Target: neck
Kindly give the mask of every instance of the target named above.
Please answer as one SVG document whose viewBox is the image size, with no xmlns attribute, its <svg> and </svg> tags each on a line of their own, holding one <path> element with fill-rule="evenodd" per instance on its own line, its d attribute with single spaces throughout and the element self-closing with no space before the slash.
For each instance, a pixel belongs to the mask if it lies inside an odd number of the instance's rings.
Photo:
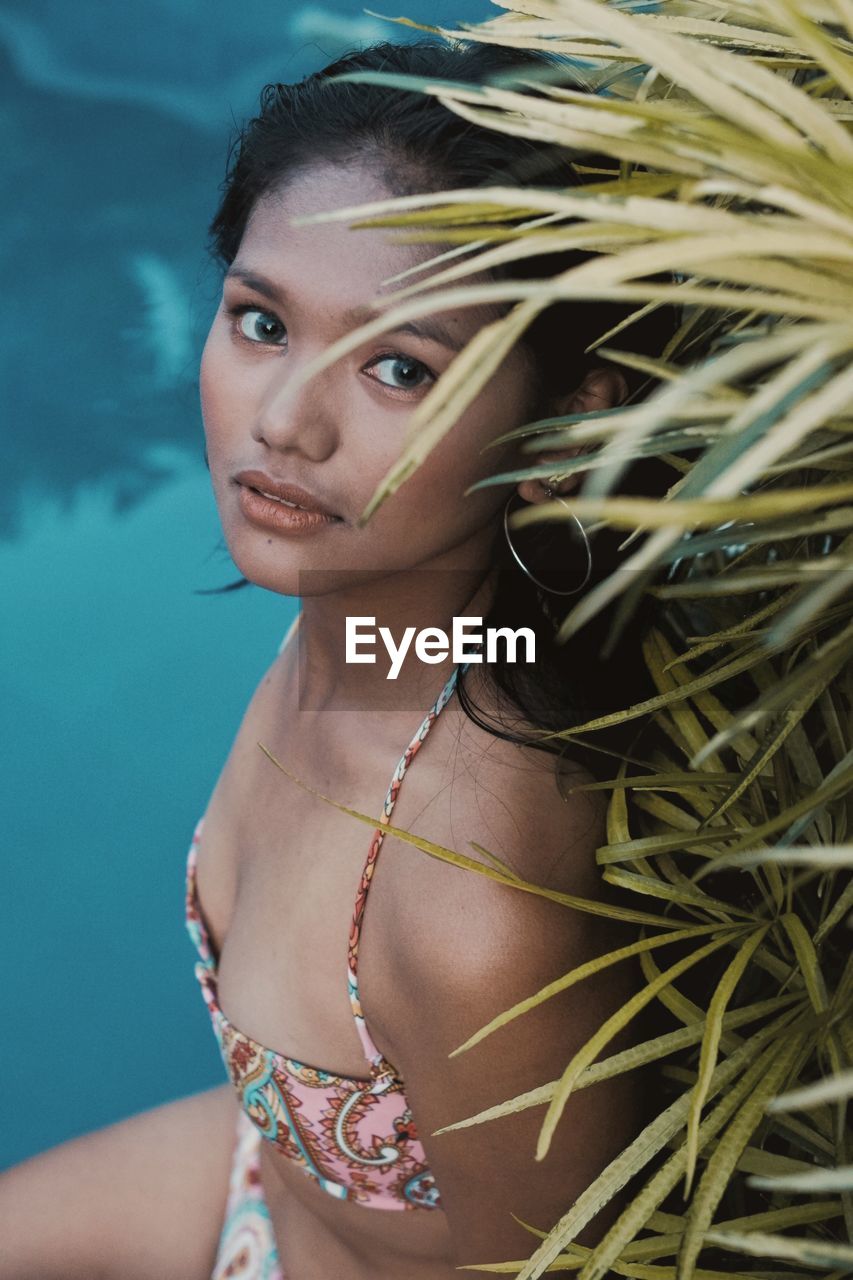
<svg viewBox="0 0 853 1280">
<path fill-rule="evenodd" d="M 452 643 L 454 618 L 484 618 L 494 597 L 497 570 L 492 569 L 429 569 L 407 570 L 350 586 L 330 594 L 303 597 L 298 636 L 298 706 L 301 711 L 350 710 L 412 713 L 426 708 L 436 698 L 456 666 L 452 650 L 440 658 L 437 646 L 423 646 L 436 660 L 427 662 L 416 654 L 417 635 L 428 628 L 441 629 Z M 351 659 L 356 653 L 376 661 L 347 661 L 348 631 Z M 353 648 L 356 630 L 362 638 Z"/>
</svg>

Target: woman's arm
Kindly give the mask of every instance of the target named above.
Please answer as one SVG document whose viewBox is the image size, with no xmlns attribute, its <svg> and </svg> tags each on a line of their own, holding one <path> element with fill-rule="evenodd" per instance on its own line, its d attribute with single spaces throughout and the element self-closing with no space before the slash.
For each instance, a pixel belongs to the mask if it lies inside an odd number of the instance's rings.
<svg viewBox="0 0 853 1280">
<path fill-rule="evenodd" d="M 227 1084 L 153 1109 L 61 1145 L 0 1174 L 0 1280 L 164 1280 L 209 1280 L 225 1209 L 237 1111 L 232 1087 Z"/>
<path fill-rule="evenodd" d="M 435 861 L 410 848 L 404 856 L 415 877 L 394 946 L 395 1020 L 382 1019 L 388 1055 L 401 1072 L 430 1167 L 435 1176 L 452 1235 L 454 1266 L 526 1259 L 538 1242 L 512 1215 L 546 1233 L 609 1162 L 633 1139 L 643 1124 L 637 1074 L 605 1081 L 576 1092 L 569 1100 L 544 1160 L 534 1158 L 545 1106 L 442 1135 L 434 1131 L 558 1078 L 576 1051 L 636 990 L 639 974 L 630 961 L 621 963 L 549 999 L 454 1059 L 447 1055 L 495 1016 L 577 966 L 633 940 L 631 930 Z M 606 840 L 601 801 L 576 793 L 565 804 L 548 774 L 497 770 L 492 751 L 491 781 L 479 787 L 470 775 L 454 785 L 452 824 L 434 810 L 434 822 L 417 822 L 417 832 L 470 857 L 472 839 L 490 849 L 523 878 L 579 897 L 600 899 L 604 888 L 595 861 L 595 848 Z M 622 1205 L 613 1203 L 580 1235 L 579 1244 L 593 1244 Z M 625 1047 L 623 1036 L 604 1053 Z M 411 859 L 424 859 L 417 872 Z"/>
</svg>

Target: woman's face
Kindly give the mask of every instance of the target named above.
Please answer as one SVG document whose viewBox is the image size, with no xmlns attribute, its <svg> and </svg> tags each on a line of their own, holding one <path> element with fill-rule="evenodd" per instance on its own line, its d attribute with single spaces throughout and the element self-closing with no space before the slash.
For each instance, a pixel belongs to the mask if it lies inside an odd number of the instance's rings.
<svg viewBox="0 0 853 1280">
<path fill-rule="evenodd" d="M 534 402 L 534 375 L 526 352 L 516 347 L 424 464 L 358 528 L 356 522 L 383 477 L 400 455 L 410 415 L 468 339 L 497 313 L 483 308 L 465 308 L 428 317 L 412 331 L 395 331 L 365 343 L 288 396 L 292 375 L 336 339 L 358 326 L 350 313 L 399 286 L 381 286 L 383 279 L 436 254 L 436 245 L 396 245 L 389 229 L 351 229 L 343 222 L 291 227 L 290 217 L 386 198 L 392 193 L 368 167 L 317 164 L 257 203 L 224 284 L 223 297 L 206 342 L 201 365 L 201 397 L 209 467 L 225 538 L 236 566 L 251 582 L 286 595 L 317 594 L 299 571 L 322 570 L 323 593 L 342 587 L 356 569 L 362 582 L 415 568 L 486 569 L 495 530 L 511 487 L 504 485 L 462 496 L 471 483 L 515 461 L 515 445 L 480 451 L 494 437 L 529 419 Z M 301 532 L 258 524 L 244 506 L 247 495 L 235 476 L 246 470 L 259 470 L 275 481 L 298 485 L 338 518 Z"/>
</svg>

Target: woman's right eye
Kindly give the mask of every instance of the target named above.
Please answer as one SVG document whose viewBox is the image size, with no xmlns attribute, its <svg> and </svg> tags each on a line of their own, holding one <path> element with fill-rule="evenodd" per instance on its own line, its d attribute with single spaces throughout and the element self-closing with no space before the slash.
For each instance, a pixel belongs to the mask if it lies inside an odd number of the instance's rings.
<svg viewBox="0 0 853 1280">
<path fill-rule="evenodd" d="M 275 316 L 256 307 L 250 306 L 242 306 L 232 311 L 240 336 L 252 342 L 265 345 L 282 345 L 282 339 L 286 332 L 285 328 Z"/>
</svg>

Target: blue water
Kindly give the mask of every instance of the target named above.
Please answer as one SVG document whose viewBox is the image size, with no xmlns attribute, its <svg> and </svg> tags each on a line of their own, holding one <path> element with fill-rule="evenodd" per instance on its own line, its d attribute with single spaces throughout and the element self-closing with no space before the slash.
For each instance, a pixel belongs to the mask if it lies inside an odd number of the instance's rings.
<svg viewBox="0 0 853 1280">
<path fill-rule="evenodd" d="M 404 29 L 367 16 L 356 4 L 284 6 L 280 0 L 138 0 L 132 7 L 87 0 L 0 1 L 0 126 L 5 199 L 0 207 L 0 370 L 2 501 L 0 508 L 0 701 L 5 719 L 0 766 L 0 1027 L 0 1167 L 72 1136 L 224 1079 L 183 925 L 183 866 L 194 823 L 203 811 L 250 696 L 296 611 L 296 602 L 253 587 L 219 597 L 192 594 L 239 577 L 223 545 L 203 457 L 195 368 L 219 287 L 203 248 L 233 122 L 250 113 L 265 80 L 299 78 L 357 42 L 408 38 Z M 485 0 L 406 0 L 391 12 L 450 25 L 495 15 Z"/>
</svg>

